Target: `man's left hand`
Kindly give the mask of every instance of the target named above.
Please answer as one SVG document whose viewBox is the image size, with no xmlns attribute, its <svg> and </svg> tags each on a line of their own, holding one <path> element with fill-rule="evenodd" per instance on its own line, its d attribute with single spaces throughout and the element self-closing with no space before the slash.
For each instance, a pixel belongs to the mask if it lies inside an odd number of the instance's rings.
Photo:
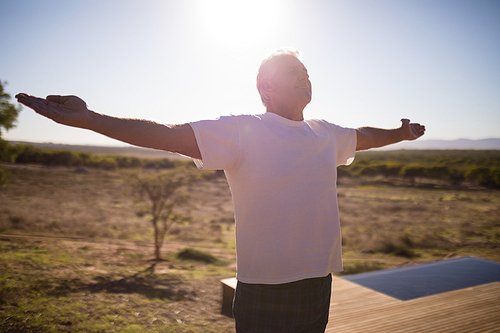
<svg viewBox="0 0 500 333">
<path fill-rule="evenodd" d="M 402 121 L 401 130 L 402 128 L 404 135 L 404 139 L 402 140 L 414 140 L 424 135 L 425 131 L 425 126 L 422 125 L 418 123 L 410 123 L 410 120 L 404 118 L 400 120 Z"/>
</svg>

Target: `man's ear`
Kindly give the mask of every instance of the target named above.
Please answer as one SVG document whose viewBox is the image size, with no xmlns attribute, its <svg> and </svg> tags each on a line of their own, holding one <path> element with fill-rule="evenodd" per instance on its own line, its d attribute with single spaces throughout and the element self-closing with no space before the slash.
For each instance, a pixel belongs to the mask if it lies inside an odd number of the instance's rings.
<svg viewBox="0 0 500 333">
<path fill-rule="evenodd" d="M 273 95 L 275 91 L 274 86 L 270 80 L 264 80 L 261 85 L 262 89 L 263 89 L 267 96 Z"/>
</svg>

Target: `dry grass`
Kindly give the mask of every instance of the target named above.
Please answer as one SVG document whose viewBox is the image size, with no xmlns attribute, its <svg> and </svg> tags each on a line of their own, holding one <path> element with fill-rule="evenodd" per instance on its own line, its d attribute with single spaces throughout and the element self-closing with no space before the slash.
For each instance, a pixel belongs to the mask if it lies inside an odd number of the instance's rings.
<svg viewBox="0 0 500 333">
<path fill-rule="evenodd" d="M 123 174 L 119 172 L 90 169 L 54 168 L 35 166 L 21 166 L 15 165 L 5 167 L 10 171 L 9 185 L 0 192 L 0 232 L 27 233 L 41 235 L 54 235 L 89 238 L 105 238 L 148 241 L 152 239 L 153 229 L 147 217 L 139 214 L 139 209 L 135 207 Z M 172 230 L 170 239 L 185 240 L 206 240 L 223 239 L 222 230 L 226 230 L 233 220 L 232 206 L 228 186 L 224 180 L 215 179 L 190 186 L 189 191 L 192 195 L 193 206 L 182 210 L 183 214 L 190 216 L 193 222 L 182 225 L 175 225 Z"/>
<path fill-rule="evenodd" d="M 344 251 L 348 253 L 381 254 L 391 254 L 414 260 L 435 260 L 453 255 L 472 255 L 493 260 L 500 261 L 500 192 L 494 190 L 474 189 L 413 188 L 400 185 L 396 186 L 370 186 L 347 180 L 343 180 L 339 186 L 339 203 L 342 225 Z"/>
<path fill-rule="evenodd" d="M 173 255 L 169 261 L 157 265 L 154 273 L 144 269 L 151 265 L 146 261 L 152 248 L 125 241 L 98 242 L 60 239 L 44 237 L 23 237 L 3 236 L 0 240 L 0 265 L 2 272 L 0 279 L 0 331 L 5 332 L 212 332 L 234 332 L 232 320 L 220 314 L 220 277 L 229 275 L 232 270 L 209 264 L 178 260 Z"/>
</svg>

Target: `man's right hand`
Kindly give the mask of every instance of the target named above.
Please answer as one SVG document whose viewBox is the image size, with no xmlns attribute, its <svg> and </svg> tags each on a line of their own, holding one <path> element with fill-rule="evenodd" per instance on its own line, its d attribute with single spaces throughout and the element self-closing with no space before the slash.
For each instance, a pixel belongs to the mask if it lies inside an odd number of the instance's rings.
<svg viewBox="0 0 500 333">
<path fill-rule="evenodd" d="M 89 129 L 91 118 L 91 111 L 87 108 L 87 104 L 80 98 L 76 96 L 68 96 L 50 95 L 45 99 L 29 95 L 24 93 L 19 93 L 16 97 L 19 103 L 23 104 L 44 116 L 53 120 L 58 123 L 70 126 Z"/>
</svg>

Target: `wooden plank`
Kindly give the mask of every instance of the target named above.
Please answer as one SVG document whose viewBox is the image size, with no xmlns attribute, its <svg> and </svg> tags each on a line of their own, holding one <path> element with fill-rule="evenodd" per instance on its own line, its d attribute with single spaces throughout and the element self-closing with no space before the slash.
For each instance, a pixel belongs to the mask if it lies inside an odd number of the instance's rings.
<svg viewBox="0 0 500 333">
<path fill-rule="evenodd" d="M 379 307 L 372 307 L 368 310 L 369 314 L 364 314 L 364 319 L 374 318 L 377 320 L 393 317 L 394 314 L 403 312 L 403 314 L 399 314 L 400 319 L 416 317 L 418 318 L 424 315 L 429 315 L 437 313 L 442 314 L 446 310 L 446 314 L 451 315 L 453 311 L 460 313 L 463 307 L 471 310 L 478 302 L 473 303 L 472 300 L 467 299 L 465 302 L 462 300 L 453 298 L 449 299 L 447 298 L 438 300 L 426 299 L 424 303 L 420 302 L 411 302 L 407 301 L 400 304 L 390 305 L 383 305 Z M 478 300 L 481 307 L 485 304 L 482 300 Z M 450 308 L 450 304 L 452 304 L 452 308 Z"/>
<path fill-rule="evenodd" d="M 403 306 L 400 308 L 394 308 L 372 309 L 374 310 L 369 317 L 363 316 L 354 319 L 350 318 L 348 322 L 340 323 L 333 318 L 330 321 L 330 326 L 334 326 L 342 331 L 349 329 L 349 331 L 391 332 L 408 331 L 436 331 L 440 325 L 444 327 L 446 331 L 451 331 L 455 332 L 462 325 L 464 321 L 468 322 L 468 327 L 476 325 L 471 325 L 472 319 L 481 320 L 481 321 L 495 319 L 498 308 L 490 307 L 489 312 L 490 318 L 484 318 L 485 311 L 481 310 L 475 311 L 470 311 L 467 307 L 455 309 L 455 313 L 450 313 L 448 308 L 443 309 L 432 307 L 428 307 L 423 311 L 407 306 Z M 482 314 L 482 319 L 479 315 L 477 314 Z M 450 327 L 455 327 L 451 330 Z"/>
<path fill-rule="evenodd" d="M 500 283 L 496 282 L 479 286 L 457 290 L 406 301 L 401 301 L 355 284 L 348 284 L 337 278 L 333 281 L 332 304 L 330 311 L 330 320 L 326 332 L 449 332 L 500 332 Z M 366 296 L 366 301 L 362 298 Z"/>
<path fill-rule="evenodd" d="M 227 278 L 229 279 L 225 279 L 221 280 L 222 290 L 222 304 L 221 313 L 224 315 L 232 317 L 232 304 L 237 281 L 236 278 Z"/>
</svg>

